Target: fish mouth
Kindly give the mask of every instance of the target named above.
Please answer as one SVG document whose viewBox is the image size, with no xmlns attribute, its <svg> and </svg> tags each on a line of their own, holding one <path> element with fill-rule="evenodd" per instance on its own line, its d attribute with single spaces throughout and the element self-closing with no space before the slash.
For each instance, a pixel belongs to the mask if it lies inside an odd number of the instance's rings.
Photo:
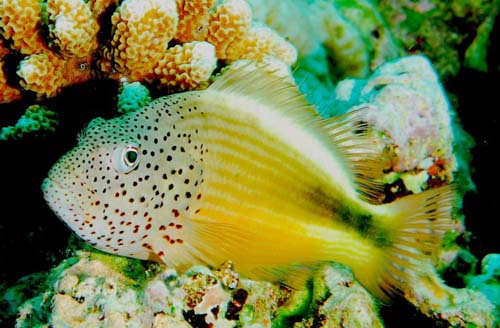
<svg viewBox="0 0 500 328">
<path fill-rule="evenodd" d="M 49 177 L 48 177 L 43 180 L 41 188 L 43 193 L 43 197 L 52 210 L 58 214 L 56 208 L 56 204 L 62 204 L 62 198 L 61 196 L 65 194 L 65 189 L 61 186 L 59 182 Z"/>
<path fill-rule="evenodd" d="M 63 187 L 59 181 L 55 180 L 50 177 L 48 177 L 43 180 L 41 188 L 43 193 L 43 196 L 48 205 L 58 218 L 70 225 L 71 220 L 75 215 L 80 216 L 83 212 L 82 208 L 76 201 L 71 191 Z"/>
</svg>

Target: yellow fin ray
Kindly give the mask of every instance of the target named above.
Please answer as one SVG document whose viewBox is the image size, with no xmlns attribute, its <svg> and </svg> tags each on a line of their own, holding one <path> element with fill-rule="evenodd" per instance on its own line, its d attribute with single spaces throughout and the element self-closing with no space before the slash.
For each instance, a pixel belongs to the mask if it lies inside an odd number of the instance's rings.
<svg viewBox="0 0 500 328">
<path fill-rule="evenodd" d="M 409 276 L 424 274 L 423 270 L 422 261 L 433 260 L 440 245 L 444 233 L 452 228 L 451 214 L 455 201 L 454 185 L 450 185 L 425 191 L 419 194 L 407 196 L 389 204 L 382 205 L 386 209 L 384 216 L 377 219 L 381 227 L 390 232 L 389 243 L 381 246 L 385 255 L 383 263 L 376 269 L 378 273 L 373 272 L 376 278 L 363 282 L 365 286 L 376 293 L 382 300 L 386 300 L 388 295 L 404 292 Z"/>
<path fill-rule="evenodd" d="M 369 126 L 363 119 L 369 107 L 361 107 L 343 115 L 319 121 L 316 125 L 326 132 L 334 145 L 340 156 L 345 162 L 347 167 L 352 173 L 356 187 L 362 198 L 374 204 L 378 204 L 382 203 L 384 197 L 383 190 L 383 186 L 378 180 L 383 173 L 380 161 L 378 159 L 374 140 L 369 136 L 368 132 Z"/>
<path fill-rule="evenodd" d="M 302 124 L 321 120 L 321 118 L 312 105 L 306 100 L 305 95 L 300 92 L 296 84 L 294 84 L 291 75 L 284 75 L 280 69 L 267 65 L 257 68 L 251 63 L 235 69 L 230 69 L 215 80 L 208 90 L 218 91 L 227 94 L 235 94 L 246 97 L 262 104 L 266 105 L 270 108 L 284 113 L 298 123 Z"/>
</svg>

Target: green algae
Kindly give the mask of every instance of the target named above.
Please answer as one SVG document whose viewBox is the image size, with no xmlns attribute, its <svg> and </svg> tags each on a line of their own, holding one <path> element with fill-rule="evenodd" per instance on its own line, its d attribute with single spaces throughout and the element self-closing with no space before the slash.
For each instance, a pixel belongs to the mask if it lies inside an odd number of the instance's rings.
<svg viewBox="0 0 500 328">
<path fill-rule="evenodd" d="M 488 51 L 491 41 L 491 35 L 494 27 L 495 21 L 500 11 L 500 1 L 496 0 L 493 5 L 489 14 L 477 29 L 477 35 L 465 52 L 464 59 L 464 66 L 470 68 L 483 72 L 487 72 L 489 68 L 487 62 Z"/>
<path fill-rule="evenodd" d="M 2 127 L 0 131 L 0 140 L 19 140 L 29 136 L 34 137 L 39 137 L 55 131 L 59 124 L 56 113 L 41 105 L 33 105 L 28 107 L 23 115 L 19 119 L 14 126 L 10 126 Z"/>
<path fill-rule="evenodd" d="M 466 67 L 482 71 L 487 70 L 487 50 L 491 41 L 491 33 L 495 19 L 498 14 L 500 4 L 499 0 L 465 0 L 439 1 L 435 0 L 403 2 L 392 0 L 379 0 L 377 6 L 388 23 L 394 36 L 410 54 L 421 53 L 429 57 L 436 67 L 440 75 L 444 79 L 455 77 L 462 68 Z"/>
<path fill-rule="evenodd" d="M 89 253 L 89 260 L 97 260 L 109 266 L 112 271 L 119 272 L 129 279 L 125 283 L 136 289 L 140 289 L 154 276 L 163 269 L 163 265 L 155 262 L 142 260 L 121 256 L 115 255 L 101 251 L 91 246 L 79 238 L 72 234 L 68 243 L 68 247 L 66 252 L 76 259 L 80 258 L 79 254 L 82 252 Z M 50 275 L 56 279 L 60 276 L 60 271 Z"/>
<path fill-rule="evenodd" d="M 313 300 L 312 295 L 312 291 L 308 288 L 301 290 L 297 290 L 293 291 L 291 296 L 287 302 L 279 309 L 276 317 L 272 323 L 272 328 L 283 328 L 290 327 L 294 321 L 298 321 L 309 309 Z"/>
</svg>

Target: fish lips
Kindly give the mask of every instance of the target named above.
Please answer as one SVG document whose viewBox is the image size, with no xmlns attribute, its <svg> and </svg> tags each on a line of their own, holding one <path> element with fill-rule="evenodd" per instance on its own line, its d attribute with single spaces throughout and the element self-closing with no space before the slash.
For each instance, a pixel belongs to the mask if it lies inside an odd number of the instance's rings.
<svg viewBox="0 0 500 328">
<path fill-rule="evenodd" d="M 83 211 L 79 205 L 77 204 L 71 191 L 63 187 L 55 180 L 49 177 L 43 180 L 41 188 L 43 193 L 43 197 L 49 206 L 56 215 L 58 217 L 69 226 L 72 228 L 74 218 L 83 216 Z"/>
</svg>

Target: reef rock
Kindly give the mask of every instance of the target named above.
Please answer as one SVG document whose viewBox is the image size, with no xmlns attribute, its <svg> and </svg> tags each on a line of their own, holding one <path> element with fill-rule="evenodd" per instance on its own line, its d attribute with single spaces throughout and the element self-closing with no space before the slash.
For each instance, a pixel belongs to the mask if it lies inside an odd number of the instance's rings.
<svg viewBox="0 0 500 328">
<path fill-rule="evenodd" d="M 294 291 L 278 285 L 239 278 L 229 262 L 213 271 L 201 266 L 193 267 L 180 276 L 175 270 L 160 265 L 93 252 L 81 251 L 74 257 L 70 258 L 49 273 L 41 284 L 47 288 L 20 306 L 16 322 L 17 327 L 49 326 L 54 327 L 276 327 L 309 327 L 313 324 L 321 324 L 325 327 L 335 327 L 341 325 L 382 327 L 377 308 L 370 294 L 357 283 L 349 270 L 341 265 L 326 266 L 315 274 L 312 290 Z M 5 296 L 3 302 L 20 302 Z M 6 295 L 12 295 L 17 288 L 12 287 Z M 39 279 L 32 283 L 41 283 Z"/>
<path fill-rule="evenodd" d="M 455 114 L 441 85 L 439 78 L 432 65 L 426 57 L 414 55 L 388 62 L 377 69 L 369 79 L 347 79 L 340 82 L 335 89 L 335 103 L 325 115 L 330 116 L 345 112 L 355 106 L 369 106 L 371 110 L 367 118 L 379 143 L 379 148 L 386 172 L 385 183 L 391 183 L 402 178 L 406 189 L 414 193 L 431 186 L 446 184 L 453 180 L 453 173 L 458 170 L 458 163 L 464 165 L 459 169 L 467 169 L 467 163 L 462 159 L 457 159 L 454 147 L 457 138 L 467 142 L 459 146 L 467 150 L 473 143 L 457 123 Z"/>
</svg>

